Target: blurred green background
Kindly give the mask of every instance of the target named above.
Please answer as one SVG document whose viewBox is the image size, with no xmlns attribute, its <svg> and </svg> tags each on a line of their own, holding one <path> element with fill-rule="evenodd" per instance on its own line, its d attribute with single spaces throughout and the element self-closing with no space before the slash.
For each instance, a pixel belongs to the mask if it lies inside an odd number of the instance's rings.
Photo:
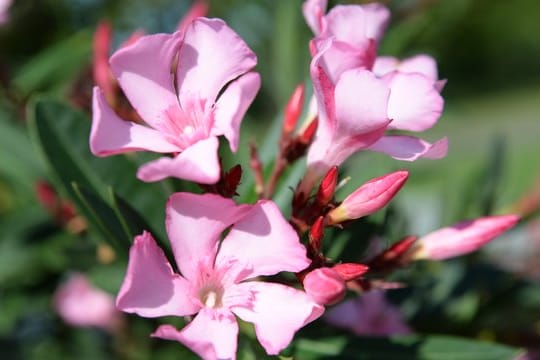
<svg viewBox="0 0 540 360">
<path fill-rule="evenodd" d="M 98 330 L 74 330 L 64 325 L 52 311 L 49 298 L 68 270 L 86 271 L 94 282 L 114 294 L 124 270 L 124 263 L 97 264 L 94 255 L 95 243 L 91 235 L 79 236 L 76 244 L 71 233 L 62 230 L 38 204 L 33 190 L 36 180 L 50 178 L 47 166 L 27 134 L 27 101 L 40 94 L 66 99 L 73 91 L 76 80 L 82 80 L 91 62 L 91 37 L 97 23 L 104 18 L 112 22 L 115 48 L 134 31 L 171 32 L 192 2 L 185 0 L 15 0 L 7 23 L 0 25 L 0 230 L 0 359 L 32 359 L 181 358 L 187 353 L 179 344 L 152 341 L 146 337 L 156 324 L 134 320 L 131 341 L 124 352 L 112 351 L 119 345 Z M 438 60 L 440 78 L 449 79 L 443 93 L 446 102 L 444 113 L 437 125 L 422 136 L 431 141 L 447 135 L 450 143 L 449 156 L 439 161 L 421 160 L 414 163 L 398 162 L 376 154 L 359 154 L 349 161 L 342 173 L 353 178 L 337 195 L 340 199 L 369 178 L 400 168 L 410 169 L 411 177 L 392 208 L 373 219 L 390 223 L 383 233 L 390 243 L 407 233 L 422 234 L 465 218 L 506 211 L 540 179 L 540 3 L 536 0 L 396 0 L 383 2 L 392 9 L 392 21 L 379 49 L 380 54 L 403 57 L 426 52 Z M 421 264 L 405 273 L 402 279 L 414 279 L 416 286 L 396 293 L 391 300 L 399 304 L 417 332 L 447 333 L 504 342 L 519 346 L 538 346 L 540 339 L 540 265 L 508 272 L 499 270 L 497 264 L 506 255 L 516 255 L 510 263 L 519 265 L 540 254 L 540 235 L 527 230 L 537 213 L 529 223 L 493 243 L 484 254 L 442 264 Z M 210 16 L 224 18 L 258 54 L 263 86 L 242 127 L 240 162 L 247 165 L 247 142 L 264 142 L 294 87 L 308 79 L 308 41 L 312 36 L 301 15 L 301 0 L 210 0 Z M 282 184 L 278 197 L 287 198 L 294 183 Z M 87 91 L 90 85 L 81 81 L 80 86 Z M 354 1 L 330 1 L 330 5 Z M 87 138 L 74 140 L 86 144 Z M 243 358 L 251 358 L 247 349 Z"/>
</svg>

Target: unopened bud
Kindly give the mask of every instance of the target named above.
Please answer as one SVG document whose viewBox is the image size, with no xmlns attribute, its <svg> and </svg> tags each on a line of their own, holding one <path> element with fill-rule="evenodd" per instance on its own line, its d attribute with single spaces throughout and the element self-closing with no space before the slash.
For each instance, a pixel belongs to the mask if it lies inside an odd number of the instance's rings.
<svg viewBox="0 0 540 360">
<path fill-rule="evenodd" d="M 452 226 L 442 228 L 426 235 L 418 240 L 408 254 L 411 260 L 425 259 L 442 260 L 466 254 L 475 251 L 492 240 L 499 235 L 516 225 L 520 219 L 518 215 L 504 215 L 500 216 L 493 216 L 483 217 L 468 221 L 461 222 Z"/>
<path fill-rule="evenodd" d="M 324 231 L 324 217 L 320 216 L 314 223 L 311 228 L 309 232 L 309 243 L 310 249 L 312 249 L 315 254 L 318 254 L 320 251 L 322 243 L 322 239 L 324 234 L 323 229 Z"/>
<path fill-rule="evenodd" d="M 313 120 L 302 133 L 299 137 L 299 141 L 304 144 L 309 145 L 312 141 L 316 132 L 318 125 L 318 119 L 317 117 L 313 119 Z"/>
<path fill-rule="evenodd" d="M 346 290 L 346 286 L 345 282 L 335 270 L 327 267 L 319 268 L 312 271 L 306 275 L 303 281 L 304 288 L 307 294 L 311 296 L 314 301 L 322 305 L 328 305 L 336 303 L 344 298 Z"/>
<path fill-rule="evenodd" d="M 338 166 L 333 166 L 326 174 L 321 182 L 316 195 L 316 201 L 319 206 L 324 206 L 328 204 L 332 200 L 334 193 L 336 189 L 338 176 Z"/>
<path fill-rule="evenodd" d="M 296 126 L 301 114 L 304 100 L 305 88 L 303 82 L 296 87 L 287 104 L 285 109 L 283 127 L 283 134 L 289 134 L 293 132 Z"/>
<path fill-rule="evenodd" d="M 370 261 L 369 264 L 370 268 L 374 270 L 388 270 L 400 265 L 405 261 L 406 255 L 411 248 L 415 243 L 418 238 L 417 236 L 408 236 L 394 244 L 389 248 L 382 252 Z"/>
<path fill-rule="evenodd" d="M 341 223 L 345 221 L 357 219 L 361 217 L 369 215 L 383 208 L 396 194 L 401 188 L 409 176 L 407 171 L 398 171 L 371 180 L 363 185 L 347 197 L 339 206 L 328 213 L 328 222 L 332 225 Z"/>
<path fill-rule="evenodd" d="M 342 263 L 333 266 L 332 269 L 338 273 L 341 278 L 345 281 L 349 281 L 354 280 L 366 273 L 370 269 L 367 265 L 356 263 Z"/>
</svg>

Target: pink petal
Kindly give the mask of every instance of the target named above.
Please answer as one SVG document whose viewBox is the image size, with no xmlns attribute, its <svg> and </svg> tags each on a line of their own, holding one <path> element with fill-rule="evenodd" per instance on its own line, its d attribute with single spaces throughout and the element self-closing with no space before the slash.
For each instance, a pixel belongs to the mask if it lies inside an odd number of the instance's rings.
<svg viewBox="0 0 540 360">
<path fill-rule="evenodd" d="M 202 0 L 195 0 L 191 6 L 185 14 L 179 23 L 177 27 L 178 31 L 185 31 L 188 26 L 196 19 L 207 15 L 209 9 L 209 5 L 206 1 Z"/>
<path fill-rule="evenodd" d="M 418 240 L 417 246 L 411 250 L 416 252 L 415 259 L 422 258 L 427 258 L 435 260 L 442 260 L 453 257 L 460 256 L 475 251 L 499 235 L 516 225 L 520 218 L 516 215 L 501 215 L 484 217 L 473 220 L 461 222 L 452 226 L 443 228 L 428 234 Z"/>
<path fill-rule="evenodd" d="M 92 124 L 90 138 L 90 148 L 93 154 L 100 156 L 105 156 L 132 151 L 144 150 L 163 153 L 174 152 L 180 150 L 177 146 L 170 143 L 157 131 L 148 127 L 124 120 L 117 116 L 107 103 L 104 93 L 100 88 L 94 86 L 93 93 L 93 101 Z"/>
<path fill-rule="evenodd" d="M 366 38 L 362 41 L 359 41 L 357 45 L 353 46 L 343 41 L 331 40 L 329 46 L 327 45 L 328 39 L 316 38 L 310 44 L 311 48 L 318 54 L 322 49 L 323 53 L 318 62 L 325 70 L 332 82 L 336 83 L 343 72 L 356 68 L 371 69 L 376 55 L 376 45 L 374 40 Z"/>
<path fill-rule="evenodd" d="M 431 56 L 427 55 L 421 54 L 400 61 L 400 60 L 394 57 L 382 56 L 376 58 L 373 68 L 373 71 L 379 78 L 389 73 L 396 71 L 403 73 L 418 73 L 424 75 L 434 83 L 438 81 L 438 73 L 436 61 Z"/>
<path fill-rule="evenodd" d="M 323 17 L 327 7 L 327 0 L 305 0 L 302 6 L 302 11 L 305 19 L 308 25 L 316 36 L 321 33 L 323 25 L 322 26 Z"/>
<path fill-rule="evenodd" d="M 228 85 L 226 89 L 217 101 L 214 116 L 214 129 L 219 130 L 213 135 L 219 135 L 223 134 L 228 140 L 232 151 L 235 153 L 238 147 L 240 124 L 248 108 L 253 101 L 260 87 L 260 77 L 258 73 L 251 72 L 242 76 Z"/>
<path fill-rule="evenodd" d="M 378 56 L 375 60 L 372 71 L 377 77 L 381 77 L 387 74 L 398 70 L 400 62 L 398 58 L 387 56 Z"/>
<path fill-rule="evenodd" d="M 299 241 L 297 234 L 289 223 L 284 218 L 276 204 L 271 201 L 258 201 L 243 218 L 236 223 L 222 243 L 216 260 L 216 264 L 224 263 L 232 259 L 239 261 L 245 269 L 242 279 L 236 279 L 239 281 L 261 275 L 273 275 L 282 271 L 297 272 L 307 267 L 310 263 L 306 255 L 306 249 Z"/>
<path fill-rule="evenodd" d="M 195 279 L 199 261 L 208 257 L 214 258 L 217 250 L 217 242 L 222 232 L 249 211 L 250 205 L 237 206 L 233 200 L 212 194 L 199 195 L 188 193 L 175 193 L 170 198 L 166 207 L 166 227 L 178 267 L 183 276 L 189 279 Z"/>
<path fill-rule="evenodd" d="M 385 153 L 398 160 L 407 161 L 414 161 L 420 158 L 440 159 L 446 156 L 448 148 L 448 141 L 446 137 L 444 137 L 433 144 L 431 144 L 424 140 L 415 137 L 407 136 L 384 136 L 368 148 L 368 150 Z"/>
<path fill-rule="evenodd" d="M 437 64 L 434 58 L 428 55 L 422 54 L 401 60 L 398 71 L 408 73 L 418 73 L 422 74 L 428 78 L 433 82 L 436 82 L 438 79 L 438 75 Z"/>
<path fill-rule="evenodd" d="M 379 41 L 383 34 L 388 22 L 390 14 L 387 8 L 381 5 L 362 6 L 358 5 L 338 5 L 331 9 L 326 16 L 328 35 L 333 35 L 338 40 L 343 41 L 355 46 L 366 38 L 373 39 Z"/>
<path fill-rule="evenodd" d="M 117 296 L 116 305 L 120 310 L 146 317 L 154 317 L 174 315 L 179 316 L 192 315 L 200 309 L 191 300 L 190 292 L 192 287 L 184 278 L 174 273 L 168 261 L 163 252 L 157 245 L 152 237 L 147 231 L 136 237 L 130 251 L 129 262 L 125 278 Z"/>
<path fill-rule="evenodd" d="M 304 292 L 281 284 L 254 282 L 246 282 L 235 285 L 239 290 L 252 293 L 254 299 L 251 307 L 232 307 L 232 311 L 243 320 L 254 324 L 257 338 L 268 354 L 275 355 L 289 345 L 296 331 L 321 316 L 325 308 L 317 304 Z"/>
<path fill-rule="evenodd" d="M 336 271 L 327 267 L 322 267 L 314 270 L 308 273 L 303 280 L 303 285 L 306 292 L 317 303 L 323 305 L 330 305 L 342 300 L 346 292 L 346 283 Z"/>
<path fill-rule="evenodd" d="M 369 71 L 360 69 L 353 69 L 342 74 L 335 88 L 335 101 L 336 115 L 338 126 L 338 133 L 344 136 L 351 136 L 371 132 L 384 126 L 388 123 L 387 110 L 390 92 L 389 88 L 382 81 L 378 79 Z"/>
<path fill-rule="evenodd" d="M 211 184 L 215 183 L 219 180 L 220 172 L 220 165 L 217 152 L 219 144 L 217 137 L 212 136 L 190 146 L 174 157 L 163 157 L 148 163 L 140 167 L 136 176 L 141 180 L 147 182 L 152 182 L 161 180 L 168 177 L 175 177 L 203 184 Z"/>
<path fill-rule="evenodd" d="M 212 309 L 203 308 L 193 320 L 193 321 L 180 331 L 176 330 L 172 325 L 161 325 L 151 336 L 168 340 L 179 341 L 203 359 L 236 359 L 238 328 L 237 322 L 233 314 L 227 311 L 222 311 L 218 312 Z"/>
<path fill-rule="evenodd" d="M 171 72 L 172 64 L 181 43 L 181 32 L 171 34 L 160 34 L 144 36 L 140 38 L 132 44 L 120 49 L 110 59 L 111 68 L 127 98 L 140 115 L 149 125 L 153 126 L 165 120 L 165 111 L 174 112 L 173 109 L 179 106 L 173 83 L 174 78 Z"/>
<path fill-rule="evenodd" d="M 388 103 L 388 117 L 393 120 L 389 127 L 394 129 L 414 131 L 423 131 L 432 127 L 437 121 L 441 115 L 444 105 L 444 101 L 439 92 L 435 87 L 432 80 L 419 73 L 410 73 L 394 72 L 387 75 L 383 78 L 390 88 L 390 97 Z"/>
<path fill-rule="evenodd" d="M 217 99 L 218 94 L 227 83 L 252 69 L 257 63 L 256 56 L 241 38 L 220 19 L 197 18 L 186 29 L 184 41 L 179 51 L 177 74 L 178 90 L 181 104 L 194 96 L 208 101 L 207 106 L 210 107 Z"/>
</svg>

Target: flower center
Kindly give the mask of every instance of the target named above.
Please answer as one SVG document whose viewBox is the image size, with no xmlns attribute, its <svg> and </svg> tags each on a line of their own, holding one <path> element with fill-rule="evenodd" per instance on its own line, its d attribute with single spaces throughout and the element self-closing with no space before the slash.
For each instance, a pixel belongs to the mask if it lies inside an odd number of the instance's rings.
<svg viewBox="0 0 540 360">
<path fill-rule="evenodd" d="M 190 99 L 184 102 L 183 107 L 173 105 L 164 111 L 161 121 L 158 125 L 159 129 L 164 133 L 169 141 L 184 149 L 197 142 L 208 137 L 213 126 L 213 111 L 205 108 L 205 101 L 198 99 Z"/>
<path fill-rule="evenodd" d="M 199 298 L 204 306 L 208 308 L 217 308 L 222 307 L 223 289 L 213 287 L 202 288 L 199 293 Z"/>
</svg>

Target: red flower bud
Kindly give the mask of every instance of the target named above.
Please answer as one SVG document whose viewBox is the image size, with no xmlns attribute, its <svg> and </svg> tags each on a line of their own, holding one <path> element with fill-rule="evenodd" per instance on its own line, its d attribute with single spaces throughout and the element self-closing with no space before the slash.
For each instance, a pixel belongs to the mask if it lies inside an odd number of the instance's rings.
<svg viewBox="0 0 540 360">
<path fill-rule="evenodd" d="M 305 91 L 305 87 L 303 82 L 296 87 L 287 104 L 285 109 L 283 126 L 282 130 L 283 134 L 287 135 L 293 132 L 296 127 L 298 121 L 302 111 Z"/>
<path fill-rule="evenodd" d="M 338 273 L 341 278 L 345 281 L 349 281 L 354 280 L 366 273 L 370 269 L 367 265 L 356 263 L 343 263 L 335 265 L 331 268 Z"/>
<path fill-rule="evenodd" d="M 316 201 L 320 206 L 324 206 L 328 204 L 332 200 L 337 185 L 338 173 L 338 166 L 333 166 L 326 174 L 321 182 L 316 195 Z"/>
<path fill-rule="evenodd" d="M 316 255 L 320 252 L 322 243 L 322 239 L 324 235 L 324 217 L 320 216 L 314 223 L 311 228 L 309 234 L 309 245 Z"/>
<path fill-rule="evenodd" d="M 299 137 L 299 141 L 302 143 L 307 145 L 311 143 L 313 139 L 317 129 L 318 125 L 318 118 L 316 117 L 315 119 L 311 121 L 311 122 L 304 131 Z"/>
</svg>

